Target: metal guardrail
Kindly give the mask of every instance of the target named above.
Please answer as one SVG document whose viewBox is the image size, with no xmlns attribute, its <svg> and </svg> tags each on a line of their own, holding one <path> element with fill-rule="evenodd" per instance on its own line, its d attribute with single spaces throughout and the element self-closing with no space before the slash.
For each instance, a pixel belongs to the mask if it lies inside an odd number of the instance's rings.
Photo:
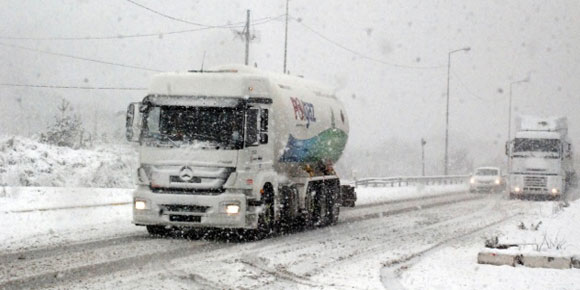
<svg viewBox="0 0 580 290">
<path fill-rule="evenodd" d="M 365 178 L 359 179 L 354 182 L 354 186 L 375 187 L 398 187 L 422 184 L 423 185 L 440 185 L 461 184 L 468 183 L 471 175 L 455 175 L 451 176 L 430 176 L 422 177 L 424 176 L 416 177 L 375 177 Z"/>
</svg>

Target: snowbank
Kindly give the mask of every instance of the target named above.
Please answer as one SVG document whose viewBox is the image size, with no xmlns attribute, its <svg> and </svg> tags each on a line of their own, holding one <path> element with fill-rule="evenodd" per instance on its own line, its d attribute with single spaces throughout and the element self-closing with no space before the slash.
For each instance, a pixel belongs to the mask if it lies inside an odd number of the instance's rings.
<svg viewBox="0 0 580 290">
<path fill-rule="evenodd" d="M 66 147 L 61 147 L 44 144 L 22 137 L 0 137 L 0 186 L 41 186 L 70 187 L 133 188 L 133 174 L 136 170 L 137 154 L 129 145 L 102 145 L 90 150 L 82 149 L 76 150 Z"/>
<path fill-rule="evenodd" d="M 470 240 L 454 243 L 420 258 L 417 262 L 401 274 L 400 281 L 406 289 L 564 289 L 577 289 L 580 284 L 580 269 L 568 269 L 564 270 L 488 265 L 477 264 L 477 254 L 483 247 L 485 236 L 498 235 L 500 243 L 509 243 L 530 244 L 514 250 L 523 252 L 529 255 L 534 253 L 555 256 L 571 256 L 580 254 L 580 201 L 576 200 L 567 207 L 563 207 L 557 202 L 543 202 L 515 201 L 514 206 L 523 206 L 527 207 L 525 214 L 520 218 L 512 219 L 497 228 L 472 236 Z"/>
<path fill-rule="evenodd" d="M 29 211 L 42 211 L 46 210 L 79 207 L 92 207 L 104 205 L 130 203 L 132 196 L 132 189 L 118 188 L 70 188 L 48 187 L 0 187 L 0 213 L 26 212 Z"/>
<path fill-rule="evenodd" d="M 467 184 L 458 184 L 454 185 L 430 185 L 426 186 L 422 185 L 415 185 L 400 187 L 356 187 L 357 197 L 356 205 L 358 206 L 383 202 L 406 199 L 433 196 L 452 193 L 464 192 L 468 191 L 469 187 Z"/>
<path fill-rule="evenodd" d="M 131 224 L 131 212 L 132 189 L 104 188 L 69 188 L 47 187 L 2 187 L 0 191 L 0 228 L 2 232 L 0 236 L 0 253 L 19 249 L 39 247 L 60 243 L 80 241 L 124 234 L 141 230 Z"/>
</svg>

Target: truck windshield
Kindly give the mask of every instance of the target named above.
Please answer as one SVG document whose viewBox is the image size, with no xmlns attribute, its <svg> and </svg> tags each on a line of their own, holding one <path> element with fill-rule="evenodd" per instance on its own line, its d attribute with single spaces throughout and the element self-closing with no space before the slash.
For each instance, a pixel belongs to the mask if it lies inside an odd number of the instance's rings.
<svg viewBox="0 0 580 290">
<path fill-rule="evenodd" d="M 143 136 L 146 141 L 154 141 L 157 143 L 172 144 L 178 146 L 185 144 L 198 144 L 227 149 L 241 149 L 243 145 L 243 134 L 244 112 L 243 108 L 239 107 L 197 107 L 175 106 L 150 106 L 144 115 L 144 127 Z"/>
<path fill-rule="evenodd" d="M 560 141 L 557 139 L 536 139 L 520 138 L 516 138 L 514 145 L 514 152 L 540 152 L 559 153 Z"/>
</svg>

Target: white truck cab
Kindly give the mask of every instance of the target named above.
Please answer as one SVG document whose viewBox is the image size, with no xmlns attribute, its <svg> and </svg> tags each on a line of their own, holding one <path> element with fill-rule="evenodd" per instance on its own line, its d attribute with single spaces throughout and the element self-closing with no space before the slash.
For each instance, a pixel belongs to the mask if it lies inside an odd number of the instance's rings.
<svg viewBox="0 0 580 290">
<path fill-rule="evenodd" d="M 542 118 L 526 116 L 517 118 L 515 138 L 506 144 L 506 153 L 508 157 L 509 177 L 509 188 L 510 198 L 517 198 L 530 197 L 536 199 L 558 199 L 564 196 L 575 178 L 575 171 L 573 167 L 573 148 L 568 136 L 568 127 L 567 118 L 563 117 Z"/>
</svg>

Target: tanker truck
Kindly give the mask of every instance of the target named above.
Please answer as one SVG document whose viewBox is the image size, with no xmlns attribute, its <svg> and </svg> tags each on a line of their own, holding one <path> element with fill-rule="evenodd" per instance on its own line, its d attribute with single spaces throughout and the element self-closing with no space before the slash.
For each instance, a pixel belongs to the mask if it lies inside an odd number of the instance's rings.
<svg viewBox="0 0 580 290">
<path fill-rule="evenodd" d="M 333 168 L 346 146 L 349 129 L 349 122 L 345 111 L 332 89 L 300 77 L 266 72 L 246 66 L 231 65 L 218 67 L 207 71 L 197 71 L 162 73 L 153 77 L 148 93 L 140 103 L 130 103 L 127 113 L 127 140 L 138 142 L 140 166 L 137 171 L 137 188 L 133 194 L 133 224 L 145 227 L 151 235 L 163 235 L 177 228 L 200 233 L 207 229 L 237 229 L 263 237 L 282 227 L 301 226 L 324 226 L 336 223 L 339 216 L 341 201 L 341 189 L 340 180 Z"/>
<path fill-rule="evenodd" d="M 538 199 L 558 199 L 562 197 L 576 178 L 573 163 L 573 148 L 568 136 L 568 126 L 566 117 L 543 118 L 528 116 L 521 116 L 516 119 L 516 129 L 515 138 L 507 143 L 505 152 L 508 156 L 509 192 L 510 198 L 532 197 Z"/>
</svg>

